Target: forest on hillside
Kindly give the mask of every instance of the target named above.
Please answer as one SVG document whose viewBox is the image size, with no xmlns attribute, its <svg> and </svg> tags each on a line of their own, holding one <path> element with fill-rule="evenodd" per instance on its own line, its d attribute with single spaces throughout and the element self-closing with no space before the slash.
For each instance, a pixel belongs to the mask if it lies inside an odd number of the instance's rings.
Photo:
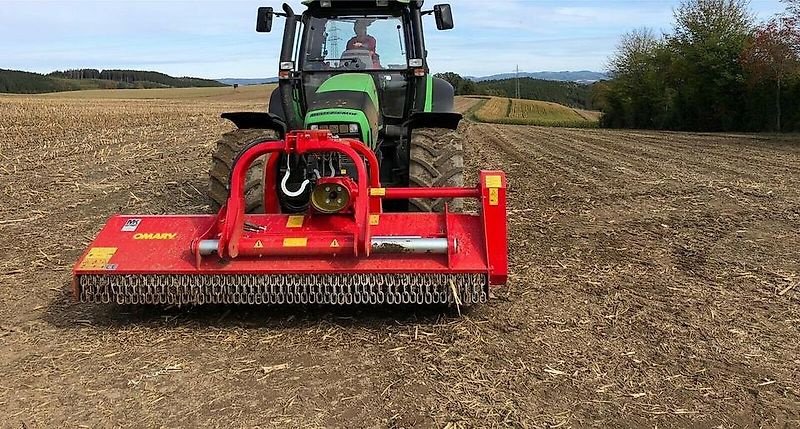
<svg viewBox="0 0 800 429">
<path fill-rule="evenodd" d="M 0 69 L 0 93 L 15 93 L 26 94 L 55 92 L 73 90 L 79 89 L 77 84 L 75 85 L 35 73 L 21 71 Z"/>
<path fill-rule="evenodd" d="M 173 77 L 163 73 L 152 71 L 124 70 L 119 70 L 73 69 L 74 70 L 56 71 L 47 75 L 50 77 L 81 80 L 84 79 L 92 79 L 107 80 L 132 84 L 139 82 L 149 83 L 166 87 L 180 88 L 185 87 L 213 87 L 226 86 L 223 84 L 214 80 L 186 77 Z"/>
<path fill-rule="evenodd" d="M 30 94 L 91 89 L 121 89 L 144 88 L 172 88 L 226 86 L 217 81 L 187 77 L 176 78 L 162 73 L 145 71 L 123 70 L 109 70 L 83 69 L 51 72 L 47 75 L 22 71 L 0 69 L 0 93 L 17 93 Z"/>
<path fill-rule="evenodd" d="M 591 86 L 575 82 L 553 81 L 530 78 L 519 78 L 519 98 L 553 102 L 576 108 L 593 110 L 591 96 Z M 517 79 L 507 79 L 476 82 L 465 78 L 454 72 L 447 72 L 434 75 L 449 82 L 454 88 L 457 95 L 481 95 L 516 98 Z"/>
<path fill-rule="evenodd" d="M 592 92 L 592 103 L 604 112 L 601 122 L 605 127 L 666 129 L 700 131 L 800 131 L 800 0 L 782 0 L 786 7 L 785 12 L 765 22 L 757 23 L 746 0 L 685 0 L 674 12 L 674 27 L 671 33 L 660 35 L 649 29 L 639 29 L 626 34 L 619 43 L 617 52 L 609 61 L 612 79 L 595 85 Z"/>
</svg>

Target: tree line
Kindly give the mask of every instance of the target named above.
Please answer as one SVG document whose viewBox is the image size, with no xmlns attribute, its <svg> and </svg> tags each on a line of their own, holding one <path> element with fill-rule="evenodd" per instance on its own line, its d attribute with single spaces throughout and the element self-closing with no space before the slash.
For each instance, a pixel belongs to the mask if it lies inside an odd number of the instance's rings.
<svg viewBox="0 0 800 429">
<path fill-rule="evenodd" d="M 53 72 L 47 75 L 51 77 L 70 79 L 94 79 L 107 80 L 132 84 L 139 82 L 143 82 L 154 83 L 166 87 L 182 88 L 183 87 L 207 87 L 226 86 L 214 80 L 186 77 L 173 77 L 162 73 L 151 71 L 125 70 L 118 70 L 76 69 L 60 71 Z"/>
<path fill-rule="evenodd" d="M 53 72 L 46 75 L 22 71 L 0 69 L 0 93 L 26 93 L 30 94 L 89 89 L 111 89 L 204 87 L 217 86 L 227 86 L 219 82 L 205 79 L 185 77 L 177 78 L 162 73 L 154 72 L 127 70 L 112 70 L 80 69 Z"/>
<path fill-rule="evenodd" d="M 554 102 L 572 107 L 584 109 L 592 109 L 592 103 L 590 86 L 574 82 L 552 81 L 527 77 L 519 79 L 520 98 Z M 479 95 L 516 98 L 517 79 L 506 79 L 477 82 L 463 77 L 456 73 L 448 72 L 434 75 L 447 81 L 454 87 L 455 95 Z"/>
<path fill-rule="evenodd" d="M 54 92 L 76 89 L 57 80 L 49 78 L 40 74 L 21 71 L 0 69 L 0 93 L 11 93 L 28 94 Z"/>
<path fill-rule="evenodd" d="M 800 131 L 800 0 L 781 0 L 787 6 L 785 12 L 763 23 L 756 22 L 746 0 L 685 0 L 674 12 L 674 27 L 670 34 L 656 35 L 651 29 L 637 29 L 623 36 L 614 55 L 609 61 L 611 80 L 596 84 L 592 89 L 592 103 L 604 112 L 600 124 L 607 127 L 664 129 L 704 131 Z"/>
</svg>

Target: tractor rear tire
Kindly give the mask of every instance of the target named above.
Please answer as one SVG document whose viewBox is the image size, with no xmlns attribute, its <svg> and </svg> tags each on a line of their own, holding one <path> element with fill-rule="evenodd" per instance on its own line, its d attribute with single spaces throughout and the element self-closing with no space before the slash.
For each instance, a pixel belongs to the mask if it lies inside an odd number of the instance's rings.
<svg viewBox="0 0 800 429">
<path fill-rule="evenodd" d="M 463 140 L 461 135 L 455 130 L 436 128 L 419 128 L 412 131 L 410 150 L 409 175 L 409 186 L 416 187 L 464 187 L 464 175 Z M 441 198 L 437 199 L 410 199 L 409 204 L 409 211 L 416 212 L 443 212 L 446 203 L 450 211 L 461 211 L 463 207 L 463 199 L 454 199 Z"/>
<path fill-rule="evenodd" d="M 209 173 L 209 194 L 211 207 L 216 213 L 226 201 L 228 197 L 230 173 L 233 167 L 233 162 L 244 147 L 257 140 L 269 140 L 279 138 L 273 130 L 257 129 L 238 129 L 224 134 L 220 138 L 212 155 L 212 164 Z M 264 170 L 267 156 L 263 156 L 256 159 L 248 169 L 245 190 L 246 213 L 264 213 Z"/>
</svg>

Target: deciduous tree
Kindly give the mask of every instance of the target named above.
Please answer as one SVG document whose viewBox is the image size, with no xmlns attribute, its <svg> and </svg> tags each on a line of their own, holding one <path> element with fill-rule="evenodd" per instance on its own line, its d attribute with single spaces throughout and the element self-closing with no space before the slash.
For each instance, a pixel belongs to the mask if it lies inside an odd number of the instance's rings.
<svg viewBox="0 0 800 429">
<path fill-rule="evenodd" d="M 784 83 L 790 77 L 800 73 L 800 29 L 797 24 L 797 18 L 790 16 L 781 16 L 773 19 L 758 27 L 742 53 L 742 62 L 748 72 L 751 82 L 760 82 L 764 79 L 775 83 L 775 90 L 776 128 L 779 132 L 782 128 L 782 119 L 781 96 Z"/>
</svg>

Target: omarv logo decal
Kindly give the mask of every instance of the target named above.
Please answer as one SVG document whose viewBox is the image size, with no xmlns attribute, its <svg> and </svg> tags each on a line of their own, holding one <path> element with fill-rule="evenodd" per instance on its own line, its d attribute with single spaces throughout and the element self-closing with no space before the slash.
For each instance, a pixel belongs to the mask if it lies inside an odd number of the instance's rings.
<svg viewBox="0 0 800 429">
<path fill-rule="evenodd" d="M 134 240 L 172 240 L 177 237 L 177 233 L 136 233 L 133 237 Z"/>
</svg>

